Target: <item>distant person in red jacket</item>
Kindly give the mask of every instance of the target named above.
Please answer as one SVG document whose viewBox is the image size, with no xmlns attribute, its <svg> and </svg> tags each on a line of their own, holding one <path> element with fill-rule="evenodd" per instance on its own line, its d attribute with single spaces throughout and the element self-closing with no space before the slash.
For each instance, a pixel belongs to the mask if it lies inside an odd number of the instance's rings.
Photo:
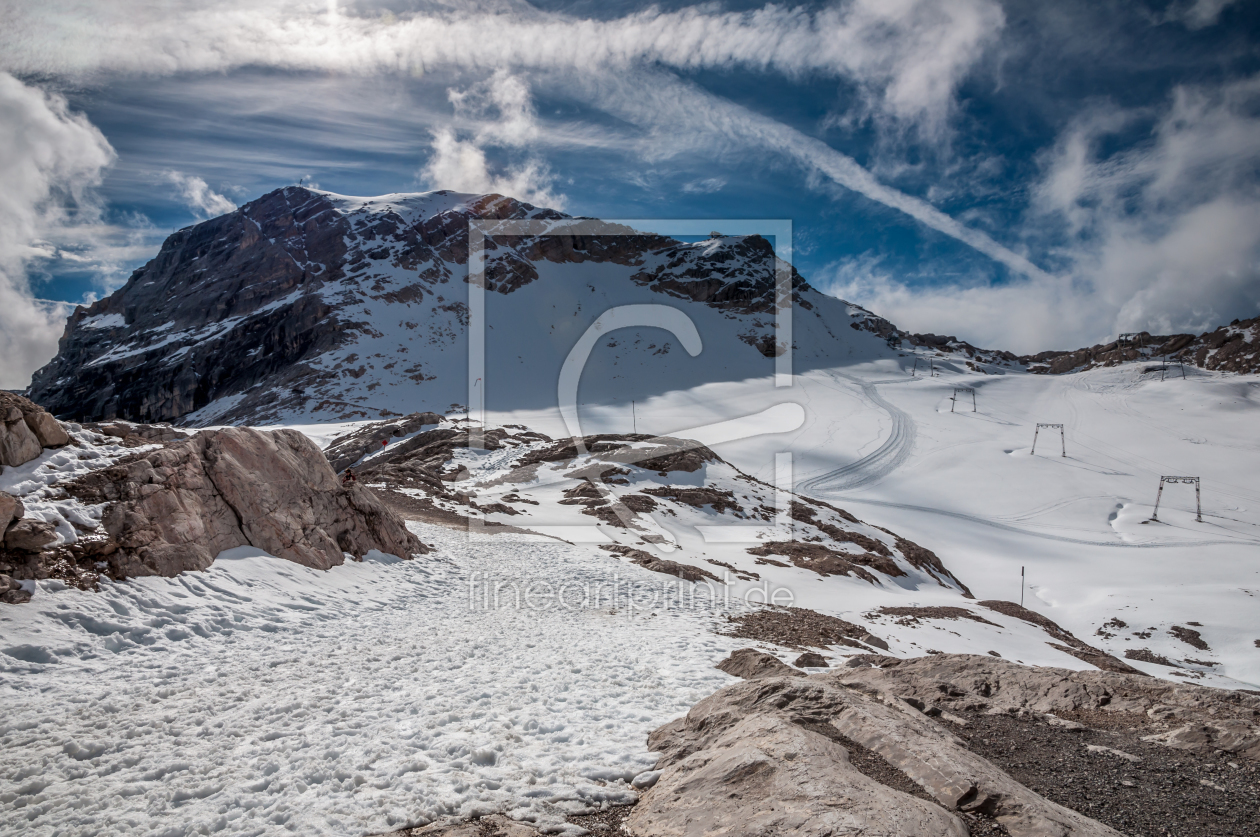
<svg viewBox="0 0 1260 837">
<path fill-rule="evenodd" d="M 347 468 L 343 475 L 343 487 L 357 482 L 357 478 L 351 468 Z"/>
</svg>

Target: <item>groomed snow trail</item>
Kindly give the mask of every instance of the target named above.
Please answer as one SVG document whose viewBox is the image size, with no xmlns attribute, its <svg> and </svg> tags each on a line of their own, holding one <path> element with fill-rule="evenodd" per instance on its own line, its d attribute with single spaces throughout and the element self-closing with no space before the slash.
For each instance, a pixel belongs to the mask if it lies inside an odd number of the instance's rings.
<svg viewBox="0 0 1260 837">
<path fill-rule="evenodd" d="M 30 605 L 5 608 L 0 617 L 0 835 L 354 835 L 389 830 L 446 814 L 471 815 L 504 809 L 517 818 L 557 824 L 563 811 L 634 798 L 626 783 L 656 761 L 646 750 L 645 735 L 730 679 L 711 667 L 739 643 L 713 633 L 712 607 L 626 609 L 627 592 L 644 604 L 677 580 L 552 541 L 485 538 L 469 543 L 463 532 L 415 525 L 416 533 L 439 550 L 414 561 L 368 560 L 321 573 L 242 549 L 225 553 L 207 572 L 105 585 L 101 594 L 81 593 L 46 581 Z M 565 600 L 575 606 L 585 590 L 599 590 L 601 601 L 563 609 L 545 594 L 545 584 L 568 584 Z M 531 581 L 542 609 L 515 606 L 512 582 L 521 590 Z M 501 584 L 500 608 L 486 608 L 484 577 Z M 609 604 L 616 584 L 620 607 Z"/>
<path fill-rule="evenodd" d="M 891 428 L 888 438 L 872 453 L 852 463 L 824 474 L 804 480 L 797 485 L 797 490 L 810 495 L 823 496 L 874 484 L 893 472 L 909 458 L 915 442 L 916 430 L 914 419 L 905 411 L 890 403 L 880 395 L 876 387 L 882 383 L 903 383 L 903 381 L 869 381 L 834 370 L 829 370 L 825 373 L 833 378 L 842 378 L 858 386 L 869 401 L 888 414 L 891 420 Z"/>
</svg>

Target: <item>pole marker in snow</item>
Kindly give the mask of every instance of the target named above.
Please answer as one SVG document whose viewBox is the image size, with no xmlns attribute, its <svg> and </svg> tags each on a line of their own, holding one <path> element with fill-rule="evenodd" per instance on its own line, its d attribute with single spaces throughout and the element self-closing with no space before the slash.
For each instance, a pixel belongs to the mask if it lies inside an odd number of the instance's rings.
<svg viewBox="0 0 1260 837">
<path fill-rule="evenodd" d="M 1200 478 L 1196 476 L 1161 476 L 1156 502 L 1152 516 L 1148 522 L 1158 522 L 1158 509 L 1165 483 L 1180 483 L 1191 484 L 1195 485 L 1196 501 L 1196 522 L 1202 522 L 1201 511 Z"/>
<path fill-rule="evenodd" d="M 1035 428 L 1034 441 L 1030 455 L 1035 455 L 1035 448 L 1040 429 L 1044 427 L 1050 429 L 1056 428 L 1060 430 L 1061 436 L 1061 442 L 1062 456 L 1066 457 L 1064 424 L 1038 423 Z"/>
<path fill-rule="evenodd" d="M 1025 577 L 1025 567 L 1021 565 L 1021 590 L 1020 603 L 1021 609 L 1024 605 L 1024 599 Z"/>
<path fill-rule="evenodd" d="M 954 412 L 954 408 L 958 394 L 959 393 L 970 393 L 973 401 L 973 412 L 976 412 L 976 402 L 975 389 L 971 387 L 955 387 L 951 399 L 951 413 Z"/>
</svg>

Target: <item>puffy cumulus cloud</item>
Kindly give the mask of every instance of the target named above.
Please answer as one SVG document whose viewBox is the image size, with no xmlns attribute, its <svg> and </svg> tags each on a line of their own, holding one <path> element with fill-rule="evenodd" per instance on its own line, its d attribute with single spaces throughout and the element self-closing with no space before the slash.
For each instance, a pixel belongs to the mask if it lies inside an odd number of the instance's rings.
<svg viewBox="0 0 1260 837">
<path fill-rule="evenodd" d="M 172 170 L 164 172 L 163 178 L 175 187 L 179 196 L 193 213 L 202 219 L 214 217 L 228 213 L 236 209 L 236 204 L 224 196 L 212 190 L 202 178 Z"/>
<path fill-rule="evenodd" d="M 453 130 L 444 128 L 435 132 L 430 159 L 420 172 L 420 177 L 429 188 L 451 190 L 478 194 L 496 193 L 515 197 L 536 205 L 559 209 L 563 207 L 566 197 L 552 192 L 553 178 L 548 168 L 541 161 L 531 160 L 497 174 L 492 172 L 484 150 L 474 140 L 459 140 Z"/>
<path fill-rule="evenodd" d="M 1260 80 L 1259 76 L 1212 88 L 1180 86 L 1169 103 L 1153 120 L 1150 141 L 1116 153 L 1103 154 L 1107 139 L 1150 115 L 1098 107 L 1076 121 L 1043 158 L 1043 172 L 1028 225 L 1031 234 L 1058 229 L 1057 254 L 1069 266 L 1060 277 L 1043 276 L 1000 285 L 985 282 L 927 287 L 895 277 L 870 258 L 834 265 L 820 284 L 830 292 L 867 306 L 910 330 L 953 330 L 971 341 L 1021 352 L 1089 345 L 1127 331 L 1201 332 L 1238 317 L 1254 316 L 1260 309 Z"/>
<path fill-rule="evenodd" d="M 434 131 L 430 158 L 420 172 L 420 178 L 429 188 L 478 193 L 497 193 L 512 196 L 540 206 L 562 209 L 567 197 L 554 191 L 554 178 L 547 165 L 536 157 L 528 157 L 522 162 L 493 172 L 484 149 L 490 146 L 513 149 L 526 149 L 538 139 L 540 133 L 529 87 L 522 79 L 500 69 L 488 79 L 464 90 L 452 89 L 447 94 L 455 109 L 458 124 L 471 136 L 460 139 L 455 128 L 443 127 Z"/>
<path fill-rule="evenodd" d="M 79 247 L 58 245 L 68 239 L 88 240 L 85 249 L 90 249 L 99 210 L 92 191 L 116 156 L 104 136 L 81 115 L 70 112 L 64 99 L 24 84 L 8 74 L 0 72 L 0 359 L 0 388 L 25 387 L 33 371 L 54 356 L 65 313 L 62 305 L 45 303 L 36 299 L 26 272 L 32 262 L 59 256 L 74 260 L 84 258 Z"/>
<path fill-rule="evenodd" d="M 938 126 L 951 110 L 954 90 L 1004 25 L 998 0 L 845 0 L 816 11 L 775 5 L 744 12 L 723 12 L 710 5 L 670 12 L 652 9 L 612 20 L 596 20 L 544 13 L 521 1 L 466 9 L 438 6 L 406 14 L 337 12 L 337 3 L 309 0 L 227 0 L 215 3 L 157 4 L 143 0 L 81 1 L 49 0 L 10 8 L 0 39 L 0 66 L 14 72 L 77 76 L 105 72 L 156 74 L 223 71 L 247 65 L 364 73 L 391 72 L 418 74 L 434 69 L 614 71 L 637 65 L 685 70 L 742 68 L 798 75 L 817 72 L 853 81 L 873 108 L 892 119 Z"/>
</svg>

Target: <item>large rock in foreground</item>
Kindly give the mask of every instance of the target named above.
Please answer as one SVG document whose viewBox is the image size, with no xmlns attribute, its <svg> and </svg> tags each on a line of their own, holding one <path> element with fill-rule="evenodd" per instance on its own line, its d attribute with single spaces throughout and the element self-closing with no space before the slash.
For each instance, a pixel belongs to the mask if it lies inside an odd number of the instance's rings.
<svg viewBox="0 0 1260 837">
<path fill-rule="evenodd" d="M 631 833 L 649 835 L 725 834 L 729 837 L 775 833 L 807 835 L 965 835 L 970 832 L 958 814 L 975 813 L 996 819 L 1012 837 L 1118 837 L 1120 832 L 1038 795 L 965 746 L 959 738 L 901 699 L 888 699 L 876 688 L 848 688 L 835 673 L 804 677 L 772 677 L 733 684 L 696 704 L 685 717 L 664 725 L 649 736 L 649 749 L 663 753 L 659 782 L 643 796 L 629 818 Z M 854 761 L 872 751 L 912 782 L 906 789 L 926 791 L 927 799 L 896 788 L 860 770 Z"/>
<path fill-rule="evenodd" d="M 247 545 L 312 568 L 325 569 L 344 563 L 344 552 L 359 557 L 373 549 L 405 558 L 429 551 L 370 490 L 358 484 L 343 488 L 319 448 L 300 432 L 284 430 L 266 432 L 243 428 L 229 428 L 202 433 L 89 475 L 66 487 L 69 493 L 86 503 L 110 503 L 102 518 L 103 537 L 81 539 L 81 547 L 108 561 L 113 576 L 172 575 L 209 566 L 220 551 Z"/>
<path fill-rule="evenodd" d="M 57 420 L 41 407 L 28 399 L 7 391 L 0 391 L 0 471 L 5 466 L 19 466 L 39 457 L 45 448 L 68 445 L 71 439 Z"/>
</svg>

